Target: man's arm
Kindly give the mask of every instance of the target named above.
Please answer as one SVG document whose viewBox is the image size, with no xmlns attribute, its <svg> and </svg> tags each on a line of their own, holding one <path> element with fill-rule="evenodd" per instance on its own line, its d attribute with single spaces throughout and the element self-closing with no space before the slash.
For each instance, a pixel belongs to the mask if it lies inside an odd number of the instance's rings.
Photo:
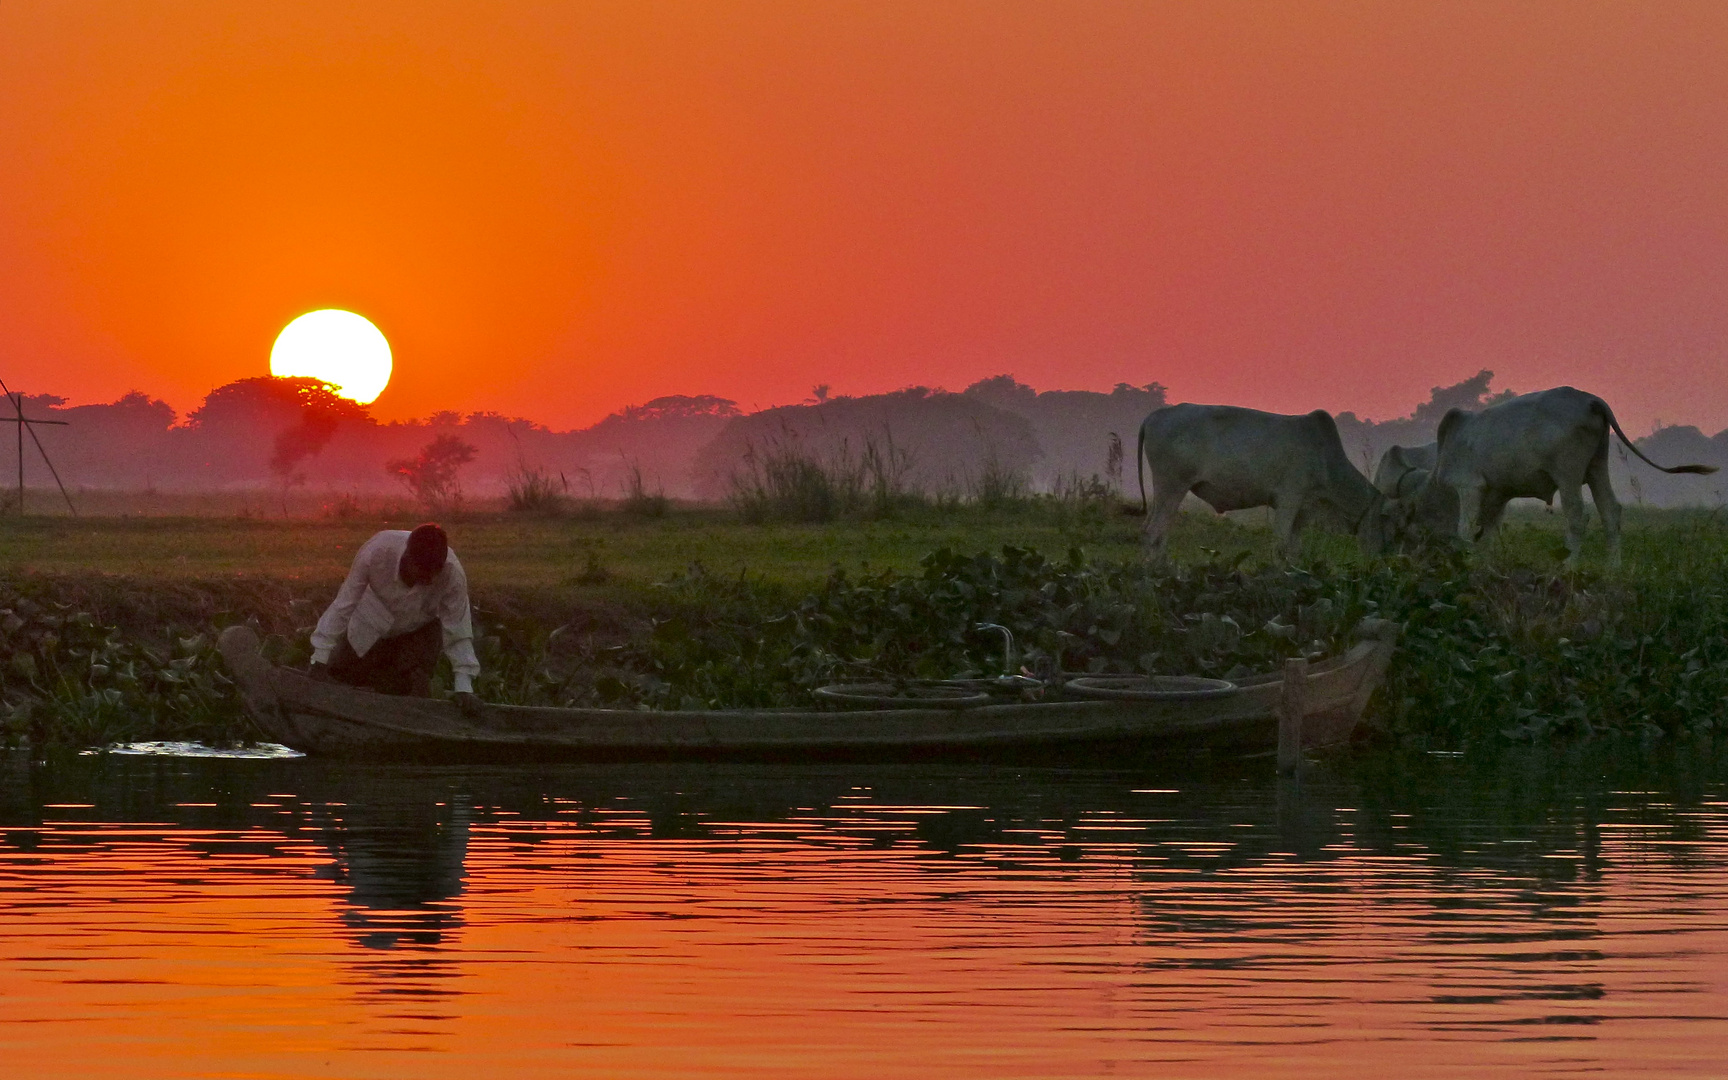
<svg viewBox="0 0 1728 1080">
<path fill-rule="evenodd" d="M 480 665 L 474 648 L 471 612 L 465 575 L 459 563 L 452 559 L 446 570 L 448 577 L 439 606 L 439 616 L 443 632 L 444 651 L 452 666 L 454 691 L 459 694 L 472 693 L 474 679 L 480 673 Z"/>
<path fill-rule="evenodd" d="M 320 618 L 310 638 L 313 651 L 312 664 L 327 664 L 332 652 L 347 632 L 349 621 L 367 587 L 367 572 L 374 549 L 369 540 L 357 553 L 346 578 L 336 597 Z"/>
</svg>

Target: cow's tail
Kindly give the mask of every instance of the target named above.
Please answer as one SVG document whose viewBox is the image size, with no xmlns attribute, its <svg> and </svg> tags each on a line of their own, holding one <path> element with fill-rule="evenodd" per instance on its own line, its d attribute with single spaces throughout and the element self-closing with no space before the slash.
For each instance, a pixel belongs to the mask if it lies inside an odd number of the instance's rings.
<svg viewBox="0 0 1728 1080">
<path fill-rule="evenodd" d="M 1660 466 L 1645 455 L 1626 435 L 1606 402 L 1596 398 L 1590 406 L 1602 414 L 1615 433 L 1629 450 L 1646 463 L 1662 472 L 1670 474 L 1687 474 L 1708 475 L 1718 471 L 1718 466 L 1699 464 L 1689 464 L 1670 467 Z"/>
<path fill-rule="evenodd" d="M 1144 482 L 1144 460 L 1145 425 L 1143 422 L 1139 428 L 1137 439 L 1136 466 L 1138 487 L 1142 500 L 1142 506 L 1141 515 L 1146 515 L 1149 511 Z"/>
</svg>

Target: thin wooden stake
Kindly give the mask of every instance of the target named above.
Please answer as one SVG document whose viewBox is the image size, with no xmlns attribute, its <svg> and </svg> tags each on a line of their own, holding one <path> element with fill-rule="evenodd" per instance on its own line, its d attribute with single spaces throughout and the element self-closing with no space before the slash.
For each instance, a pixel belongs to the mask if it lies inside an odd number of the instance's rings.
<svg viewBox="0 0 1728 1080">
<path fill-rule="evenodd" d="M 1278 712 L 1278 769 L 1281 774 L 1296 774 L 1302 762 L 1302 729 L 1306 708 L 1308 665 L 1307 659 L 1298 657 L 1289 659 L 1285 663 Z"/>
</svg>

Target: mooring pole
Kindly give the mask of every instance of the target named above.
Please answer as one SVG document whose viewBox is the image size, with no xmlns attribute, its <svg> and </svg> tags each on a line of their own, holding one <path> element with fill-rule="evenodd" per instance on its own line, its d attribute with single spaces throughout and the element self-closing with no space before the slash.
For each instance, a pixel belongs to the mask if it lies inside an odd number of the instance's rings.
<svg viewBox="0 0 1728 1080">
<path fill-rule="evenodd" d="M 1286 775 L 1298 774 L 1302 761 L 1302 731 L 1306 702 L 1308 661 L 1298 656 L 1285 661 L 1278 711 L 1278 739 L 1277 760 L 1279 773 Z"/>
</svg>

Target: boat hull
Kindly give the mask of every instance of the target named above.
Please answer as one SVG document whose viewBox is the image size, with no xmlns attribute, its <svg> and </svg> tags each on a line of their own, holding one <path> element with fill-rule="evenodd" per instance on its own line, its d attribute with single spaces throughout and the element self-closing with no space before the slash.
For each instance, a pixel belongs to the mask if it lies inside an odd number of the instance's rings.
<svg viewBox="0 0 1728 1080">
<path fill-rule="evenodd" d="M 1231 693 L 1201 700 L 1055 700 L 993 704 L 964 710 L 917 708 L 846 711 L 783 709 L 651 711 L 487 705 L 480 717 L 466 718 L 448 701 L 391 696 L 320 681 L 263 660 L 254 631 L 232 626 L 221 635 L 221 650 L 255 722 L 270 739 L 312 755 L 380 760 L 548 760 L 755 759 L 1017 757 L 1067 750 L 1230 748 L 1250 752 L 1274 746 L 1285 688 L 1278 675 L 1246 681 Z M 1348 741 L 1389 662 L 1397 627 L 1373 619 L 1364 625 L 1364 639 L 1343 656 L 1312 666 L 1302 696 L 1302 746 L 1313 749 Z"/>
</svg>

